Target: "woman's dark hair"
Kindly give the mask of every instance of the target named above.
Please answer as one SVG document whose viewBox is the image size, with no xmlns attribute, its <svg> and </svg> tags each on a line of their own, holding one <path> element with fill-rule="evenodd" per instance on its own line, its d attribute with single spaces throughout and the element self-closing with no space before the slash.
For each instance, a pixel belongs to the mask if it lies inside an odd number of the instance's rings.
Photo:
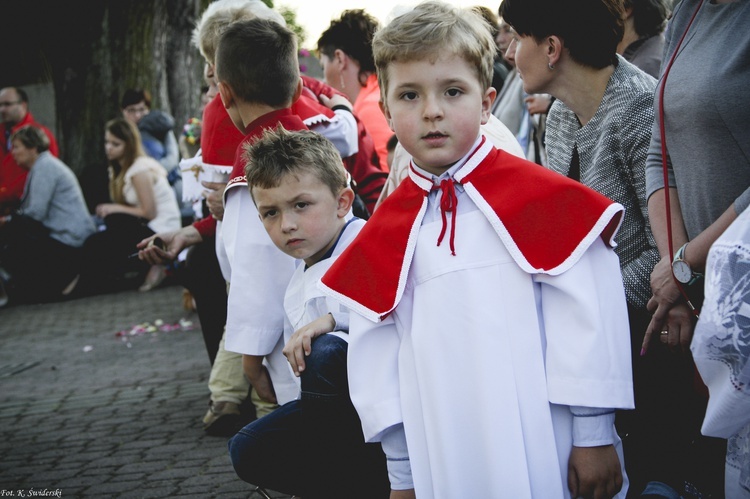
<svg viewBox="0 0 750 499">
<path fill-rule="evenodd" d="M 31 125 L 27 125 L 19 129 L 12 134 L 10 138 L 12 142 L 16 140 L 20 141 L 27 149 L 36 149 L 37 153 L 41 153 L 48 150 L 50 146 L 50 141 L 46 134 L 40 129 Z"/>
<path fill-rule="evenodd" d="M 339 49 L 358 62 L 360 66 L 360 71 L 374 73 L 376 70 L 372 50 L 372 39 L 379 26 L 378 20 L 361 9 L 345 10 L 339 19 L 331 21 L 330 25 L 322 34 L 317 42 L 318 50 L 329 58 L 333 58 L 335 50 Z"/>
<path fill-rule="evenodd" d="M 633 8 L 634 27 L 637 34 L 641 37 L 649 37 L 657 35 L 664 31 L 669 13 L 669 9 L 665 0 L 624 0 L 624 9 Z"/>
<path fill-rule="evenodd" d="M 549 36 L 556 36 L 560 38 L 574 60 L 582 64 L 598 69 L 617 63 L 616 49 L 624 34 L 623 13 L 622 0 L 503 0 L 499 10 L 499 15 L 521 35 L 534 37 L 538 42 Z"/>
</svg>

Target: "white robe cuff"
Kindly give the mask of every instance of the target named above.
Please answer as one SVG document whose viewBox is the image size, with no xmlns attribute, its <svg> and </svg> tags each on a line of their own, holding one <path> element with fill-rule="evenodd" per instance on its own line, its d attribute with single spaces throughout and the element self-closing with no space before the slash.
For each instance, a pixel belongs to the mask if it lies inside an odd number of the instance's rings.
<svg viewBox="0 0 750 499">
<path fill-rule="evenodd" d="M 570 409 L 573 416 L 573 445 L 577 447 L 590 447 L 610 445 L 616 441 L 614 425 L 615 415 L 614 409 L 604 409 L 584 407 L 571 407 Z"/>
<path fill-rule="evenodd" d="M 406 490 L 414 488 L 409 456 L 403 424 L 397 424 L 385 430 L 382 434 L 381 444 L 387 460 L 387 467 L 392 490 Z"/>
<path fill-rule="evenodd" d="M 329 311 L 335 322 L 333 331 L 349 332 L 349 314 L 348 309 L 343 311 L 332 308 Z"/>
</svg>

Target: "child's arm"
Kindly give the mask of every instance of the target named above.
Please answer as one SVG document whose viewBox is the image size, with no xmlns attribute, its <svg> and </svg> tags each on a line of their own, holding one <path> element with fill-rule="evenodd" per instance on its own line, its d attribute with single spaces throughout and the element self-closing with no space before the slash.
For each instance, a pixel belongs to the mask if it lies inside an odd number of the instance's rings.
<svg viewBox="0 0 750 499">
<path fill-rule="evenodd" d="M 305 370 L 305 357 L 310 355 L 312 340 L 320 335 L 325 334 L 334 330 L 336 322 L 330 312 L 324 315 L 295 331 L 284 347 L 283 352 L 290 364 L 296 376 L 300 377 L 300 373 Z"/>
<path fill-rule="evenodd" d="M 386 456 L 389 479 L 391 486 L 391 499 L 406 499 L 415 497 L 414 486 L 404 428 L 403 424 L 396 424 L 385 430 L 381 436 L 381 444 L 383 451 Z"/>
<path fill-rule="evenodd" d="M 570 408 L 573 415 L 573 447 L 570 454 L 568 469 L 568 484 L 572 497 L 613 497 L 622 487 L 623 480 L 620 460 L 613 445 L 616 440 L 616 434 L 614 428 L 615 411 L 611 409 L 601 409 L 575 406 Z"/>
<path fill-rule="evenodd" d="M 259 356 L 249 355 L 243 354 L 242 358 L 244 374 L 247 376 L 252 386 L 256 391 L 261 399 L 270 403 L 277 403 L 275 392 L 267 369 L 262 363 L 264 356 Z"/>
</svg>

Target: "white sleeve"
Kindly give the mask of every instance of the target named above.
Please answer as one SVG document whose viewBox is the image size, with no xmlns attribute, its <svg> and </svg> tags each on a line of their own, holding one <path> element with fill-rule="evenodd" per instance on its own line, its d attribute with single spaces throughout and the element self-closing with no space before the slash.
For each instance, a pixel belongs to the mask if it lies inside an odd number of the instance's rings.
<svg viewBox="0 0 750 499">
<path fill-rule="evenodd" d="M 386 461 L 389 478 L 392 490 L 402 490 L 413 489 L 414 487 L 407 444 L 403 424 L 399 424 L 387 429 L 383 432 L 381 443 L 383 451 L 386 456 Z"/>
<path fill-rule="evenodd" d="M 349 309 L 345 307 L 335 300 L 331 298 L 326 298 L 326 302 L 328 311 L 332 316 L 336 324 L 335 325 L 334 330 L 348 332 L 350 325 L 350 313 Z"/>
<path fill-rule="evenodd" d="M 608 409 L 584 407 L 569 407 L 573 416 L 573 445 L 577 447 L 589 447 L 610 445 L 616 442 L 616 433 L 614 424 L 615 420 L 615 409 Z"/>
<path fill-rule="evenodd" d="M 222 236 L 231 270 L 231 284 L 229 288 L 225 348 L 229 351 L 250 355 L 267 355 L 272 352 L 283 333 L 285 312 L 283 307 L 285 290 L 294 271 L 294 259 L 283 253 L 274 245 L 259 219 L 255 206 L 249 193 L 244 187 L 234 187 L 227 195 L 225 215 L 222 225 Z"/>
<path fill-rule="evenodd" d="M 392 315 L 379 323 L 374 323 L 356 313 L 352 312 L 350 316 L 348 357 L 347 361 L 350 393 L 352 401 L 360 417 L 365 438 L 367 442 L 379 441 L 383 431 L 392 426 L 402 422 L 400 399 L 398 364 L 398 354 L 400 347 L 400 340 Z"/>
<path fill-rule="evenodd" d="M 631 369 L 629 324 L 624 290 L 617 255 L 597 238 L 573 267 L 562 274 L 555 276 L 540 274 L 533 276 L 539 285 L 540 321 L 543 325 L 546 342 L 546 365 L 549 402 L 570 406 L 629 409 L 634 407 Z"/>
<path fill-rule="evenodd" d="M 311 126 L 310 129 L 321 134 L 331 141 L 339 152 L 342 158 L 352 156 L 358 152 L 358 135 L 357 124 L 352 113 L 346 110 L 341 109 L 334 111 L 337 118 L 330 121 L 318 123 Z"/>
</svg>

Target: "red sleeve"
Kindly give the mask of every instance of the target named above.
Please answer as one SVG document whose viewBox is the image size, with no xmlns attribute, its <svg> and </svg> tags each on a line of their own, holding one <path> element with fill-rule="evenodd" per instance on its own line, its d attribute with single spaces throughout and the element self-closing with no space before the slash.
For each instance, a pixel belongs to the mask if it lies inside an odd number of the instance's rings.
<svg viewBox="0 0 750 499">
<path fill-rule="evenodd" d="M 216 227 L 217 223 L 216 219 L 212 216 L 208 216 L 193 223 L 193 225 L 202 237 L 211 237 L 216 235 Z"/>
</svg>

